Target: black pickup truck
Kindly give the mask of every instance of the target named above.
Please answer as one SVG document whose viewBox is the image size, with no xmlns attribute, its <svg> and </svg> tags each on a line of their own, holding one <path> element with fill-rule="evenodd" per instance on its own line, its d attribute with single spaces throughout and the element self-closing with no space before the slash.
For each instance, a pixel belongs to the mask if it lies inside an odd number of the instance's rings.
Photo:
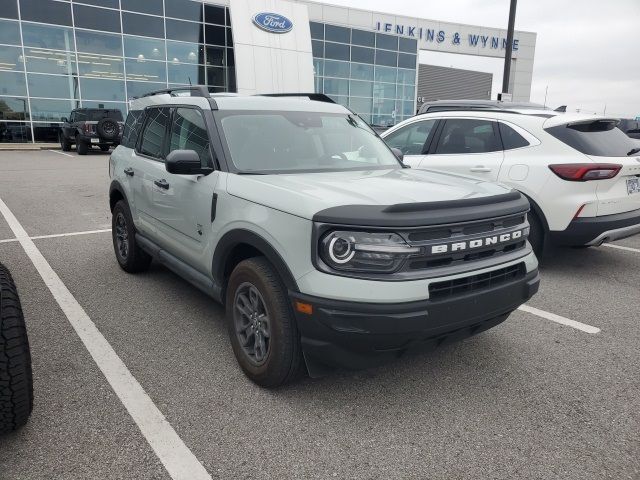
<svg viewBox="0 0 640 480">
<path fill-rule="evenodd" d="M 63 118 L 63 124 L 60 133 L 60 144 L 63 151 L 69 151 L 75 142 L 78 155 L 86 155 L 92 146 L 97 146 L 104 152 L 108 151 L 111 146 L 118 146 L 121 140 L 124 122 L 121 111 L 116 109 L 79 108 L 71 112 L 69 119 Z"/>
</svg>

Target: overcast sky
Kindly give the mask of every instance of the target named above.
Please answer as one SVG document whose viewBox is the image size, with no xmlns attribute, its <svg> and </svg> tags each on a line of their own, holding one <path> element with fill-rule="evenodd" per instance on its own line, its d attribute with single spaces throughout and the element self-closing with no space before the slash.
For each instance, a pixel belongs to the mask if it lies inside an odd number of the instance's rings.
<svg viewBox="0 0 640 480">
<path fill-rule="evenodd" d="M 543 103 L 547 85 L 548 89 L 547 104 L 551 106 L 568 105 L 568 109 L 602 113 L 606 105 L 607 114 L 628 117 L 640 116 L 640 0 L 519 0 L 516 18 L 516 29 L 537 32 L 537 41 L 534 65 L 531 101 Z M 509 0 L 328 0 L 326 3 L 423 18 L 502 28 L 507 28 Z M 501 85 L 501 67 L 495 59 L 479 60 L 461 55 L 445 54 L 449 59 L 436 58 L 423 51 L 420 63 L 428 63 L 431 57 L 435 63 L 494 72 L 494 84 Z"/>
</svg>

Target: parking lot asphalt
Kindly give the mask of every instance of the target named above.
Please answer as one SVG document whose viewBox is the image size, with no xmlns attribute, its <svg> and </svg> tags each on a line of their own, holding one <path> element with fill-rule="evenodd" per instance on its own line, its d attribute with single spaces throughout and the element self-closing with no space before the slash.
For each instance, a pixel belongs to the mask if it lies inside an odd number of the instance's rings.
<svg viewBox="0 0 640 480">
<path fill-rule="evenodd" d="M 108 155 L 98 152 L 85 156 L 47 152 L 0 152 L 0 198 L 32 238 L 37 248 L 191 452 L 214 479 L 257 478 L 431 478 L 477 478 L 640 479 L 640 236 L 613 243 L 632 250 L 609 247 L 553 250 L 544 260 L 541 289 L 529 306 L 601 329 L 593 335 L 524 311 L 515 311 L 505 323 L 476 337 L 430 352 L 408 356 L 381 368 L 357 372 L 341 372 L 319 379 L 308 379 L 275 391 L 262 390 L 246 379 L 236 364 L 223 322 L 224 309 L 158 264 L 140 276 L 125 274 L 116 263 L 111 242 L 108 202 Z M 6 222 L 0 214 L 0 261 L 10 267 L 20 292 L 32 349 L 35 396 L 34 414 L 25 428 L 0 440 L 0 479 L 167 479 L 171 477 L 83 344 Z M 95 233 L 54 237 L 50 235 L 88 231 Z"/>
</svg>

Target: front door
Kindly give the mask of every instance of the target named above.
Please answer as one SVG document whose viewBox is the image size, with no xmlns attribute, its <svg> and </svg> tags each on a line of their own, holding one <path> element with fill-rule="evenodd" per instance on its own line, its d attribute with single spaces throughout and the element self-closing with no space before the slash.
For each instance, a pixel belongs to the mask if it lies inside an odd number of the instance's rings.
<svg viewBox="0 0 640 480">
<path fill-rule="evenodd" d="M 212 213 L 219 172 L 215 171 L 207 175 L 180 175 L 172 174 L 163 169 L 153 181 L 153 211 L 159 243 L 168 251 L 195 267 L 204 264 L 203 257 L 206 246 L 212 235 Z M 166 155 L 175 150 L 194 150 L 199 154 L 203 167 L 214 167 L 208 131 L 203 113 L 198 108 L 186 107 L 178 107 L 173 110 L 165 150 Z"/>
<path fill-rule="evenodd" d="M 443 124 L 438 137 L 429 148 L 429 153 L 421 158 L 420 168 L 436 169 L 471 176 L 482 178 L 483 180 L 496 181 L 504 158 L 497 122 L 489 119 L 459 118 L 455 117 L 442 120 Z"/>
</svg>

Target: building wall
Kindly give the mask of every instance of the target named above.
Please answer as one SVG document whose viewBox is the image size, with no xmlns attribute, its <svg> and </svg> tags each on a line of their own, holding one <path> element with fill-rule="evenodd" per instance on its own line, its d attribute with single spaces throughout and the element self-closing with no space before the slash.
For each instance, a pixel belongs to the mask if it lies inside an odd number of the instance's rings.
<svg viewBox="0 0 640 480">
<path fill-rule="evenodd" d="M 312 92 L 314 88 L 313 66 L 307 9 L 304 5 L 282 0 L 234 0 L 230 5 L 232 25 L 234 34 L 238 93 L 245 94 L 267 93 Z M 255 14 L 261 12 L 273 12 L 286 16 L 293 24 L 291 31 L 279 35 L 256 28 L 252 20 Z"/>
<path fill-rule="evenodd" d="M 417 109 L 423 102 L 444 99 L 490 99 L 493 75 L 490 73 L 423 64 L 419 65 L 417 92 Z"/>
</svg>

